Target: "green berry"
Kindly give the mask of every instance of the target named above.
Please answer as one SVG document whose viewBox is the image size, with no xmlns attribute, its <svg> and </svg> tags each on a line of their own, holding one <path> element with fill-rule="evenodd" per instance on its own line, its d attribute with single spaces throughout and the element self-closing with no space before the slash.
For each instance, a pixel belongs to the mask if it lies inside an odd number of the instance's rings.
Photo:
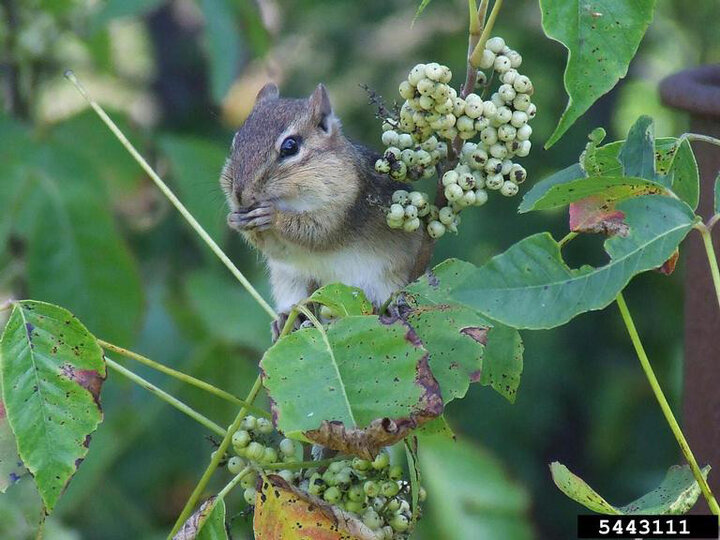
<svg viewBox="0 0 720 540">
<path fill-rule="evenodd" d="M 443 186 L 448 186 L 452 184 L 457 184 L 459 176 L 455 170 L 450 170 L 444 173 L 442 178 L 442 182 Z"/>
<path fill-rule="evenodd" d="M 501 189 L 504 183 L 504 179 L 502 175 L 498 174 L 489 174 L 486 178 L 486 187 L 491 190 L 497 190 Z"/>
<path fill-rule="evenodd" d="M 390 164 L 386 159 L 380 158 L 382 159 L 378 159 L 375 163 L 375 170 L 380 173 L 382 174 L 386 174 L 390 172 Z"/>
<path fill-rule="evenodd" d="M 257 496 L 257 492 L 255 488 L 254 487 L 250 487 L 250 488 L 245 489 L 243 495 L 245 500 L 248 505 L 255 505 L 256 500 Z"/>
<path fill-rule="evenodd" d="M 519 129 L 520 128 L 527 124 L 528 120 L 529 120 L 527 112 L 521 111 L 514 111 L 511 118 L 510 122 L 512 126 Z"/>
<path fill-rule="evenodd" d="M 399 136 L 397 132 L 393 130 L 389 130 L 382 133 L 382 141 L 385 146 L 395 146 L 398 144 Z"/>
<path fill-rule="evenodd" d="M 397 532 L 405 532 L 409 527 L 409 521 L 407 517 L 402 514 L 396 514 L 390 521 L 389 523 L 393 530 Z"/>
<path fill-rule="evenodd" d="M 493 66 L 494 70 L 499 73 L 503 73 L 507 71 L 512 68 L 512 66 L 509 58 L 503 55 L 498 55 L 495 59 Z"/>
<path fill-rule="evenodd" d="M 513 87 L 518 93 L 525 94 L 530 94 L 533 88 L 530 80 L 527 76 L 521 75 L 515 79 L 513 83 Z"/>
<path fill-rule="evenodd" d="M 298 458 L 294 455 L 283 455 L 282 458 L 282 462 L 285 463 L 295 463 L 299 462 Z"/>
<path fill-rule="evenodd" d="M 452 223 L 455 217 L 455 213 L 453 212 L 452 208 L 448 207 L 443 207 L 439 212 L 438 218 L 441 223 L 447 226 Z"/>
<path fill-rule="evenodd" d="M 322 494 L 325 489 L 326 484 L 318 473 L 315 473 L 309 480 L 308 488 L 308 492 L 313 495 L 318 496 Z"/>
<path fill-rule="evenodd" d="M 494 53 L 498 54 L 502 52 L 506 45 L 505 40 L 501 37 L 493 37 L 488 39 L 485 44 L 485 48 L 493 52 Z"/>
<path fill-rule="evenodd" d="M 344 507 L 346 511 L 359 515 L 363 513 L 366 509 L 366 505 L 362 502 L 356 501 L 350 501 L 352 500 L 344 502 Z"/>
<path fill-rule="evenodd" d="M 418 64 L 414 67 L 413 67 L 408 76 L 408 81 L 412 86 L 416 86 L 419 82 L 421 80 L 425 77 L 425 64 Z"/>
<path fill-rule="evenodd" d="M 400 480 L 403 476 L 404 472 L 401 466 L 396 465 L 391 467 L 390 468 L 388 472 L 388 477 L 392 480 Z"/>
<path fill-rule="evenodd" d="M 483 116 L 491 120 L 496 115 L 497 109 L 496 105 L 491 101 L 483 101 Z"/>
<path fill-rule="evenodd" d="M 349 488 L 347 494 L 348 498 L 352 501 L 359 502 L 365 502 L 366 495 L 364 491 L 363 486 L 359 485 L 354 485 Z"/>
<path fill-rule="evenodd" d="M 380 494 L 380 486 L 376 482 L 371 480 L 366 480 L 363 485 L 363 490 L 365 494 L 369 497 L 375 497 Z"/>
<path fill-rule="evenodd" d="M 236 450 L 239 448 L 245 448 L 251 441 L 251 437 L 248 431 L 244 430 L 237 430 L 233 435 L 231 440 L 233 446 Z"/>
<path fill-rule="evenodd" d="M 488 196 L 487 192 L 483 189 L 479 189 L 475 190 L 475 201 L 474 205 L 476 206 L 480 206 L 484 205 L 487 201 L 488 200 Z"/>
<path fill-rule="evenodd" d="M 501 75 L 500 80 L 505 84 L 512 85 L 514 81 L 517 77 L 519 74 L 516 69 L 510 69 Z"/>
<path fill-rule="evenodd" d="M 335 485 L 347 485 L 351 483 L 351 476 L 349 472 L 344 470 L 336 474 L 335 475 Z"/>
<path fill-rule="evenodd" d="M 368 508 L 362 515 L 362 520 L 365 525 L 372 530 L 380 528 L 383 524 L 383 521 L 379 514 L 372 508 Z"/>
<path fill-rule="evenodd" d="M 503 195 L 507 197 L 511 197 L 517 194 L 519 189 L 517 184 L 511 181 L 505 181 L 501 187 L 500 192 Z"/>
<path fill-rule="evenodd" d="M 517 139 L 521 141 L 525 141 L 529 140 L 529 139 L 532 134 L 532 127 L 528 124 L 526 124 L 517 129 L 516 135 Z"/>
<path fill-rule="evenodd" d="M 486 147 L 489 147 L 497 142 L 498 138 L 497 137 L 497 131 L 494 127 L 489 127 L 481 131 L 480 137 Z"/>
<path fill-rule="evenodd" d="M 414 217 L 406 220 L 403 225 L 403 229 L 407 232 L 412 232 L 417 230 L 420 226 L 420 220 L 418 217 Z"/>
<path fill-rule="evenodd" d="M 409 204 L 405 206 L 404 210 L 404 214 L 406 218 L 411 219 L 416 218 L 418 214 L 418 208 L 411 204 Z"/>
<path fill-rule="evenodd" d="M 256 422 L 256 428 L 260 433 L 265 434 L 269 434 L 274 431 L 274 427 L 271 421 L 265 418 L 258 418 Z"/>
<path fill-rule="evenodd" d="M 513 101 L 513 106 L 515 110 L 525 111 L 529 110 L 531 104 L 531 100 L 529 95 L 521 93 L 519 93 Z M 530 114 L 527 116 L 532 117 Z"/>
<path fill-rule="evenodd" d="M 407 81 L 402 81 L 399 86 L 399 93 L 402 98 L 408 100 L 414 98 L 415 90 L 411 84 Z"/>
<path fill-rule="evenodd" d="M 409 148 L 405 148 L 407 149 L 402 150 L 400 159 L 408 166 L 413 165 L 415 160 L 415 152 L 411 149 Z"/>
<path fill-rule="evenodd" d="M 508 154 L 508 150 L 505 144 L 500 143 L 496 143 L 490 146 L 489 151 L 490 155 L 499 160 L 503 160 Z"/>
<path fill-rule="evenodd" d="M 499 87 L 498 92 L 501 98 L 505 102 L 512 102 L 517 94 L 512 85 L 508 84 L 503 84 Z"/>
<path fill-rule="evenodd" d="M 527 173 L 525 169 L 521 166 L 517 164 L 513 164 L 508 174 L 510 180 L 517 184 L 524 182 L 527 177 Z"/>
<path fill-rule="evenodd" d="M 425 488 L 421 486 L 420 487 L 418 491 L 418 498 L 419 502 L 424 502 L 427 498 L 427 492 Z"/>
<path fill-rule="evenodd" d="M 391 480 L 382 483 L 381 488 L 381 494 L 387 497 L 391 497 L 396 496 L 399 491 L 399 487 L 396 481 Z"/>
<path fill-rule="evenodd" d="M 255 429 L 257 424 L 257 420 L 254 416 L 249 415 L 244 418 L 244 419 L 241 426 L 243 430 L 251 431 Z"/>
<path fill-rule="evenodd" d="M 405 214 L 405 209 L 403 205 L 395 203 L 390 206 L 388 213 L 388 218 L 395 220 L 403 219 Z"/>
<path fill-rule="evenodd" d="M 475 188 L 475 178 L 472 173 L 466 172 L 459 175 L 458 181 L 457 185 L 463 190 L 467 191 Z"/>
<path fill-rule="evenodd" d="M 537 109 L 536 105 L 534 103 L 530 103 L 527 108 L 526 111 L 527 114 L 529 119 L 533 119 L 536 115 Z"/>
<path fill-rule="evenodd" d="M 356 457 L 352 461 L 352 468 L 358 471 L 367 471 L 370 467 L 370 461 Z"/>
<path fill-rule="evenodd" d="M 531 147 L 531 142 L 528 140 L 522 140 L 520 143 L 518 150 L 516 151 L 516 155 L 519 157 L 525 157 L 530 153 Z"/>
<path fill-rule="evenodd" d="M 265 451 L 265 447 L 261 444 L 254 441 L 249 443 L 249 444 L 246 448 L 245 456 L 249 459 L 253 461 L 257 461 L 261 460 L 263 456 Z"/>
<path fill-rule="evenodd" d="M 455 201 L 459 199 L 463 196 L 463 190 L 459 185 L 455 184 L 451 184 L 445 188 L 444 194 L 447 200 L 451 202 Z"/>
<path fill-rule="evenodd" d="M 404 220 L 403 218 L 397 219 L 393 219 L 388 216 L 386 219 L 386 222 L 389 228 L 394 229 L 399 229 L 403 228 L 404 224 Z"/>
<path fill-rule="evenodd" d="M 228 461 L 227 467 L 229 472 L 236 475 L 244 469 L 246 465 L 245 461 L 241 458 L 236 456 L 232 456 Z"/>
<path fill-rule="evenodd" d="M 393 145 L 385 150 L 384 154 L 384 158 L 392 164 L 395 161 L 400 160 L 401 150 Z"/>
<path fill-rule="evenodd" d="M 517 51 L 511 50 L 506 53 L 506 55 L 509 59 L 512 67 L 513 68 L 517 69 L 522 63 L 522 57 Z"/>
<path fill-rule="evenodd" d="M 323 496 L 324 500 L 330 503 L 330 504 L 334 504 L 338 503 L 341 499 L 342 495 L 339 489 L 335 486 L 331 486 L 325 490 Z"/>
<path fill-rule="evenodd" d="M 279 445 L 279 449 L 282 454 L 286 456 L 294 456 L 296 451 L 296 447 L 294 442 L 290 439 L 285 438 L 280 441 Z"/>
<path fill-rule="evenodd" d="M 260 461 L 267 464 L 276 463 L 278 460 L 277 452 L 274 448 L 267 446 L 264 450 L 263 455 Z"/>
<path fill-rule="evenodd" d="M 380 452 L 375 458 L 371 464 L 374 470 L 381 470 L 389 466 L 390 460 L 388 454 L 385 452 Z"/>
<path fill-rule="evenodd" d="M 295 478 L 295 473 L 292 471 L 285 469 L 278 471 L 276 474 L 284 479 L 288 484 L 292 484 L 294 482 Z"/>
<path fill-rule="evenodd" d="M 400 502 L 397 498 L 393 498 L 388 501 L 387 505 L 387 509 L 391 512 L 395 512 L 399 510 L 400 508 Z"/>
<path fill-rule="evenodd" d="M 516 128 L 509 124 L 504 124 L 499 127 L 497 131 L 498 135 L 498 139 L 505 142 L 513 140 L 516 136 L 517 130 Z"/>
<path fill-rule="evenodd" d="M 392 202 L 399 204 L 404 206 L 408 200 L 408 192 L 404 190 L 396 190 L 392 196 Z"/>
<path fill-rule="evenodd" d="M 397 161 L 391 165 L 390 176 L 395 179 L 400 180 L 405 179 L 407 172 L 407 165 L 402 161 Z"/>
<path fill-rule="evenodd" d="M 494 53 L 488 49 L 484 49 L 481 58 L 479 62 L 479 67 L 483 69 L 488 69 L 493 67 L 496 57 L 495 53 Z"/>
</svg>

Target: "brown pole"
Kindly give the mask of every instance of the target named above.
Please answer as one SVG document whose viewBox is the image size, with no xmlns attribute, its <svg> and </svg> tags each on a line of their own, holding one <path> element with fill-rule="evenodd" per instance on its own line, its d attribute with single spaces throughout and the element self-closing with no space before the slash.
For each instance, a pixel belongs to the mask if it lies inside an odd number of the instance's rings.
<svg viewBox="0 0 720 540">
<path fill-rule="evenodd" d="M 685 354 L 683 412 L 683 430 L 700 465 L 711 464 L 713 469 L 708 478 L 711 489 L 720 496 L 720 314 L 705 252 L 699 234 L 692 232 L 685 245 L 685 259 L 684 348 Z M 720 138 L 720 65 L 710 65 L 684 71 L 663 79 L 660 86 L 661 98 L 666 105 L 690 113 L 690 132 Z M 692 143 L 700 171 L 700 201 L 698 212 L 706 221 L 713 213 L 713 194 L 715 177 L 720 169 L 720 148 L 703 142 Z M 709 513 L 707 505 L 703 499 L 696 508 L 698 512 Z M 716 231 L 714 235 L 715 250 L 720 250 L 720 240 Z"/>
</svg>

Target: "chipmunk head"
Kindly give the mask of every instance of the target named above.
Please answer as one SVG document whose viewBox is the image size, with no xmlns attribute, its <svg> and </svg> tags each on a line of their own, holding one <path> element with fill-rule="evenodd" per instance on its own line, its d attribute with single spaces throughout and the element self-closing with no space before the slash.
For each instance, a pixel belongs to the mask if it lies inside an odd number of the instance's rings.
<svg viewBox="0 0 720 540">
<path fill-rule="evenodd" d="M 348 144 L 341 132 L 339 120 L 334 116 L 327 91 L 321 83 L 308 99 L 291 99 L 279 97 L 278 87 L 269 82 L 258 93 L 253 110 L 234 137 L 229 157 L 224 168 L 221 181 L 232 209 L 270 202 L 282 211 L 301 212 L 321 208 L 333 200 L 339 192 L 347 192 L 348 188 L 341 185 L 348 175 L 343 175 L 343 168 L 349 165 L 342 160 Z"/>
</svg>

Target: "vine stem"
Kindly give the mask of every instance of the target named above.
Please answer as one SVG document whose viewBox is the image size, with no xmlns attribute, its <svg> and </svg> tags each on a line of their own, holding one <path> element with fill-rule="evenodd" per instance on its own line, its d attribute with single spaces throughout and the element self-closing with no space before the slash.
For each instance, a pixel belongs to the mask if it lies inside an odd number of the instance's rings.
<svg viewBox="0 0 720 540">
<path fill-rule="evenodd" d="M 244 406 L 253 414 L 267 418 L 271 417 L 270 413 L 260 408 L 250 404 L 228 392 L 214 386 L 206 382 L 157 362 L 139 354 L 97 338 L 97 343 L 103 348 L 139 362 L 157 371 L 164 373 L 188 384 L 208 392 L 220 398 L 235 404 Z"/>
<path fill-rule="evenodd" d="M 239 428 L 247 412 L 246 406 L 243 406 L 227 431 L 217 450 L 213 454 L 209 464 L 187 501 L 183 509 L 178 517 L 168 538 L 170 540 L 178 531 L 190 516 L 199 499 L 206 487 L 212 475 L 216 470 L 226 451 L 233 435 Z M 245 401 L 250 404 L 252 404 L 261 387 L 261 377 L 258 375 Z"/>
<path fill-rule="evenodd" d="M 247 279 L 194 217 L 130 142 L 97 102 L 93 100 L 72 71 L 65 71 L 65 76 L 75 87 L 82 96 L 125 148 L 150 177 L 160 190 L 175 207 L 183 217 L 206 244 L 255 300 L 273 319 L 277 318 L 277 314 Z"/>
<path fill-rule="evenodd" d="M 576 237 L 579 236 L 577 232 L 572 231 L 568 233 L 559 241 L 558 240 L 558 244 L 560 248 L 564 247 L 564 246 Z"/>
<path fill-rule="evenodd" d="M 697 223 L 695 227 L 700 233 L 702 238 L 708 261 L 716 295 L 719 307 L 720 307 L 720 272 L 710 230 L 708 227 L 701 223 Z"/>
<path fill-rule="evenodd" d="M 720 146 L 720 139 L 712 137 L 707 135 L 692 133 L 688 132 L 683 134 L 679 137 L 680 140 L 685 139 L 692 142 L 704 142 L 718 146 Z"/>
<path fill-rule="evenodd" d="M 212 511 L 217 501 L 224 498 L 228 493 L 234 489 L 237 485 L 252 469 L 250 466 L 246 466 L 225 486 L 222 489 L 217 495 L 213 503 L 210 511 Z"/>
<path fill-rule="evenodd" d="M 691 469 L 693 475 L 698 483 L 705 498 L 714 515 L 720 515 L 720 508 L 705 478 L 702 473 L 686 439 L 672 411 L 653 370 L 629 311 L 622 292 L 615 299 L 643 370 L 664 415 L 681 449 L 683 454 Z"/>
<path fill-rule="evenodd" d="M 494 26 L 496 20 L 503 3 L 503 0 L 496 0 L 484 26 L 482 33 L 479 38 L 474 49 L 470 55 L 469 60 L 470 65 L 477 69 L 480 61 L 485 44 L 489 38 Z"/>
<path fill-rule="evenodd" d="M 143 378 L 107 357 L 105 357 L 106 365 L 155 395 L 175 408 L 193 419 L 215 433 L 220 436 L 225 436 L 226 432 L 223 428 L 214 422 L 173 396 L 159 388 Z"/>
</svg>

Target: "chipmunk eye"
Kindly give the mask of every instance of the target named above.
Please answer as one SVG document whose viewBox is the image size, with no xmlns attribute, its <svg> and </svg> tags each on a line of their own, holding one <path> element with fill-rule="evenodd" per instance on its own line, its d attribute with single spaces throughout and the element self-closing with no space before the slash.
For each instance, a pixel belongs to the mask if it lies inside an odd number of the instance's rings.
<svg viewBox="0 0 720 540">
<path fill-rule="evenodd" d="M 283 157 L 291 156 L 297 154 L 299 147 L 299 140 L 296 138 L 291 136 L 286 138 L 285 138 L 281 145 L 280 150 L 280 156 Z"/>
</svg>

